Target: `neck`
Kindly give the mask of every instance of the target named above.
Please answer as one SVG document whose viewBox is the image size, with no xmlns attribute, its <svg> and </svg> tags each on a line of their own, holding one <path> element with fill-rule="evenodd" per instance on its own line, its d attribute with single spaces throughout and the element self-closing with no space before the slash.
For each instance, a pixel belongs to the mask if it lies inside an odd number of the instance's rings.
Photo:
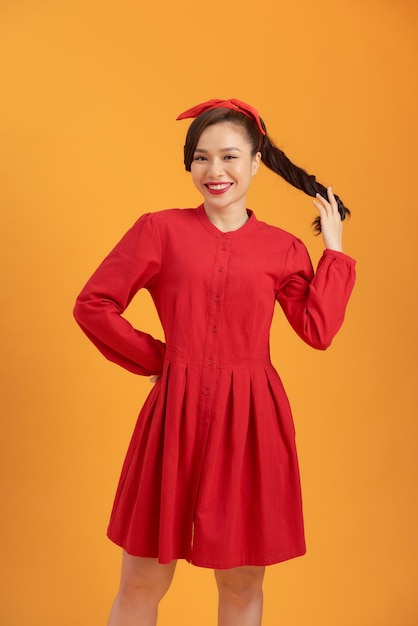
<svg viewBox="0 0 418 626">
<path fill-rule="evenodd" d="M 215 226 L 222 232 L 229 232 L 237 230 L 243 226 L 248 221 L 249 216 L 245 207 L 243 207 L 238 210 L 233 207 L 223 207 L 219 209 L 212 206 L 208 206 L 205 202 L 204 206 L 206 214 L 211 223 Z"/>
</svg>

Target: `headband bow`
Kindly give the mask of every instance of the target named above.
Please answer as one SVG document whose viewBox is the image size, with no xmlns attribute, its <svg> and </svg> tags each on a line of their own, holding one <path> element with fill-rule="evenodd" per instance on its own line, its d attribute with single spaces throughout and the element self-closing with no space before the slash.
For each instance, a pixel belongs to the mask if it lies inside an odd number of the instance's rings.
<svg viewBox="0 0 418 626">
<path fill-rule="evenodd" d="M 235 110 L 245 115 L 249 118 L 255 121 L 261 134 L 266 136 L 266 133 L 261 124 L 259 113 L 254 107 L 239 100 L 234 98 L 226 100 L 213 99 L 195 106 L 185 111 L 178 116 L 175 120 L 180 120 L 188 118 L 197 118 L 201 113 L 218 108 L 226 108 L 231 110 Z"/>
</svg>

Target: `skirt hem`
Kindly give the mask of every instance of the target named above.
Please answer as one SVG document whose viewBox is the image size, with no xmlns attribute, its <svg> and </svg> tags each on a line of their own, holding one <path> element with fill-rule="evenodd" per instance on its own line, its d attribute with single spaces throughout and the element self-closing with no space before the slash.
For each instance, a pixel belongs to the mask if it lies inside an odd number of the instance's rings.
<svg viewBox="0 0 418 626">
<path fill-rule="evenodd" d="M 179 553 L 168 556 L 161 556 L 150 551 L 147 553 L 135 554 L 124 546 L 124 542 L 115 537 L 111 536 L 107 533 L 108 539 L 131 555 L 144 558 L 156 558 L 160 564 L 168 564 L 173 561 L 178 560 L 184 560 L 197 567 L 215 569 L 230 569 L 245 566 L 267 566 L 276 564 L 306 555 L 306 547 L 304 546 L 280 555 L 263 557 L 243 557 L 226 562 L 200 556 L 193 554 L 192 551 L 180 551 Z"/>
</svg>

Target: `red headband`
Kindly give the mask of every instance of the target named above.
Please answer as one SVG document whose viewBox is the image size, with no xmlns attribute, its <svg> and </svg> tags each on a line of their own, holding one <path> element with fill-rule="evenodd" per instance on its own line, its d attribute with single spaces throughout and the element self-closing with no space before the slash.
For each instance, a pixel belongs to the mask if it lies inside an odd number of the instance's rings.
<svg viewBox="0 0 418 626">
<path fill-rule="evenodd" d="M 245 115 L 249 118 L 255 121 L 262 135 L 267 135 L 261 124 L 259 113 L 254 107 L 239 100 L 233 98 L 227 100 L 213 99 L 195 106 L 187 110 L 179 115 L 175 120 L 180 120 L 188 118 L 197 118 L 201 113 L 218 108 L 226 108 L 231 110 L 235 110 Z"/>
</svg>

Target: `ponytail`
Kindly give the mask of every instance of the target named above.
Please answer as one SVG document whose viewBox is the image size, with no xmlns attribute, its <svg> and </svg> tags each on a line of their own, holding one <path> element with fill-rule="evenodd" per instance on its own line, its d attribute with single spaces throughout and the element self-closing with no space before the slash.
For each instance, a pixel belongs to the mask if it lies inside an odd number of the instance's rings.
<svg viewBox="0 0 418 626">
<path fill-rule="evenodd" d="M 279 175 L 286 181 L 298 189 L 313 197 L 318 193 L 327 199 L 327 190 L 325 186 L 317 182 L 315 176 L 309 175 L 306 171 L 292 163 L 282 150 L 276 147 L 272 140 L 268 136 L 265 125 L 262 119 L 258 118 L 259 124 L 238 110 L 220 107 L 208 110 L 198 115 L 191 124 L 187 133 L 184 149 L 184 162 L 186 170 L 190 172 L 194 153 L 201 133 L 208 127 L 216 123 L 227 122 L 240 126 L 244 131 L 252 147 L 252 156 L 260 151 L 263 164 Z M 349 209 L 343 204 L 339 197 L 335 196 L 338 206 L 338 210 L 343 221 L 350 213 Z M 314 219 L 312 225 L 317 235 L 321 232 L 320 216 Z M 266 133 L 261 135 L 260 128 Z"/>
<path fill-rule="evenodd" d="M 276 147 L 272 140 L 267 135 L 263 135 L 261 141 L 260 149 L 262 161 L 267 167 L 280 176 L 288 183 L 310 196 L 315 197 L 317 193 L 328 199 L 326 187 L 317 181 L 314 175 L 310 175 L 303 169 L 293 164 L 283 151 Z M 345 219 L 346 215 L 350 215 L 350 211 L 343 203 L 337 195 L 335 195 L 341 220 Z M 320 218 L 318 215 L 311 224 L 318 235 L 321 231 L 321 225 Z"/>
</svg>

